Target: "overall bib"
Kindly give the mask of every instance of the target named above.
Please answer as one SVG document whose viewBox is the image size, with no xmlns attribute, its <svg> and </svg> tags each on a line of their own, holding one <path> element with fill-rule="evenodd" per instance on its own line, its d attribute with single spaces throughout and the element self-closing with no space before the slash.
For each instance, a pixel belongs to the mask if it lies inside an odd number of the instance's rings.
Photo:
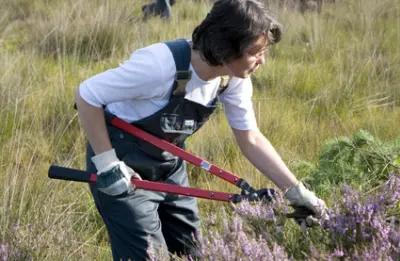
<svg viewBox="0 0 400 261">
<path fill-rule="evenodd" d="M 196 199 L 184 196 L 168 195 L 166 193 L 138 190 L 115 197 L 109 196 L 97 190 L 95 185 L 91 185 L 91 190 L 97 208 L 103 219 L 108 231 L 114 260 L 145 260 L 148 256 L 146 252 L 150 241 L 154 249 L 167 246 L 170 253 L 185 254 L 195 254 L 196 248 L 195 238 L 200 224 Z M 177 70 L 176 78 L 168 104 L 164 108 L 145 118 L 134 122 L 132 124 L 152 134 L 183 148 L 185 139 L 197 131 L 208 119 L 217 106 L 217 96 L 213 101 L 211 106 L 207 107 L 184 98 L 186 82 L 191 78 L 189 68 L 191 57 L 191 48 L 186 40 L 178 40 L 166 43 L 173 55 Z M 175 156 L 152 145 L 136 138 L 112 126 L 107 126 L 111 142 L 119 158 L 138 173 L 145 180 L 160 181 L 183 186 L 189 186 L 185 162 Z M 90 159 L 94 154 L 92 150 L 88 145 L 87 158 L 88 171 L 97 172 Z M 221 87 L 219 93 L 223 91 L 226 86 Z"/>
</svg>

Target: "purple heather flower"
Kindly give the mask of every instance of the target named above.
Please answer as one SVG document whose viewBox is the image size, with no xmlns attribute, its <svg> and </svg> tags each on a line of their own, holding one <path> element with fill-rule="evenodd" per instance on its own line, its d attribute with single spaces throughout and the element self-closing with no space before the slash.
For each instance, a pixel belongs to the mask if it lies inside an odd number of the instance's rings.
<svg viewBox="0 0 400 261">
<path fill-rule="evenodd" d="M 241 216 L 245 217 L 261 219 L 268 221 L 275 222 L 276 217 L 273 209 L 271 204 L 262 202 L 263 201 L 251 202 L 250 202 L 246 200 L 241 202 L 235 207 L 235 212 Z"/>
<path fill-rule="evenodd" d="M 338 202 L 329 212 L 330 219 L 322 224 L 331 235 L 332 245 L 338 245 L 342 246 L 341 250 L 346 257 L 351 257 L 352 260 L 400 260 L 400 227 L 393 222 L 387 222 L 386 214 L 388 210 L 396 205 L 399 199 L 400 183 L 399 177 L 394 175 L 378 190 L 364 198 L 363 196 L 346 185 L 343 189 L 343 198 L 342 203 Z M 337 253 L 334 252 L 329 256 L 333 258 Z"/>
<path fill-rule="evenodd" d="M 226 222 L 224 231 L 218 233 L 214 231 L 210 231 L 207 236 L 201 240 L 201 248 L 202 260 L 219 260 L 232 261 L 241 260 L 245 261 L 260 260 L 289 260 L 284 248 L 278 245 L 274 241 L 270 246 L 264 237 L 258 236 L 258 237 L 253 234 L 246 231 L 243 221 L 239 216 L 235 215 L 230 222 Z"/>
<path fill-rule="evenodd" d="M 7 261 L 9 257 L 9 248 L 8 244 L 4 243 L 0 243 L 0 261 Z"/>
<path fill-rule="evenodd" d="M 341 248 L 338 248 L 334 250 L 334 252 L 329 255 L 328 260 L 335 260 L 339 258 L 345 257 L 345 253 L 344 252 Z"/>
</svg>

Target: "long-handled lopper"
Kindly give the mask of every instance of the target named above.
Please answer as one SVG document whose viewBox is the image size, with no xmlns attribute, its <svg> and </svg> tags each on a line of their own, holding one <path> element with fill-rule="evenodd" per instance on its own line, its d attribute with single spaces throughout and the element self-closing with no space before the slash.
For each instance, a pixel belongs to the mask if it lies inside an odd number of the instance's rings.
<svg viewBox="0 0 400 261">
<path fill-rule="evenodd" d="M 181 195 L 197 197 L 201 198 L 228 202 L 237 203 L 243 200 L 247 200 L 251 201 L 260 200 L 272 201 L 276 192 L 272 189 L 264 189 L 256 190 L 246 181 L 230 172 L 223 169 L 199 157 L 194 155 L 175 145 L 165 140 L 161 139 L 134 126 L 114 116 L 106 119 L 111 125 L 120 129 L 127 133 L 147 142 L 178 157 L 215 175 L 242 189 L 240 194 L 213 191 L 196 188 L 187 187 L 159 182 L 140 180 L 132 178 L 131 182 L 135 189 L 142 189 Z M 49 178 L 74 181 L 91 183 L 95 183 L 97 178 L 97 174 L 74 169 L 51 165 L 48 174 Z M 313 214 L 307 209 L 298 208 L 293 212 L 287 216 L 297 219 L 305 218 Z"/>
</svg>

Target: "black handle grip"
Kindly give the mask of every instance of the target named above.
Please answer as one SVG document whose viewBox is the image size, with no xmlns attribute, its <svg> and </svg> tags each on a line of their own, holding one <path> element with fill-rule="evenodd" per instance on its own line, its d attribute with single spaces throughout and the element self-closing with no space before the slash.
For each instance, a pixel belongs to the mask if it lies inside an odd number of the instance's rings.
<svg viewBox="0 0 400 261">
<path fill-rule="evenodd" d="M 305 207 L 294 207 L 293 206 L 294 210 L 292 213 L 288 213 L 286 216 L 289 218 L 300 219 L 305 219 L 309 216 L 313 216 L 315 213 L 309 209 Z"/>
<path fill-rule="evenodd" d="M 90 183 L 94 183 L 96 182 L 97 174 L 79 170 L 78 170 L 70 168 L 62 167 L 54 165 L 51 165 L 48 171 L 48 177 L 54 179 L 82 182 Z"/>
</svg>

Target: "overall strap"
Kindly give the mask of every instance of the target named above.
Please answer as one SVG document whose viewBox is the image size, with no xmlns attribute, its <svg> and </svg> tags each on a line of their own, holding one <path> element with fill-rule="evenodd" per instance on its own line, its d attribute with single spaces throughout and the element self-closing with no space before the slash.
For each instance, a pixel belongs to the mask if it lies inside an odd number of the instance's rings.
<svg viewBox="0 0 400 261">
<path fill-rule="evenodd" d="M 218 95 L 222 94 L 228 87 L 230 79 L 231 79 L 231 77 L 227 75 L 219 77 L 221 78 L 220 85 L 218 89 Z"/>
<path fill-rule="evenodd" d="M 178 40 L 165 42 L 172 54 L 175 62 L 176 68 L 176 72 L 174 84 L 173 89 L 173 95 L 178 96 L 185 96 L 185 88 L 187 83 L 191 78 L 191 72 L 189 69 L 191 58 L 191 48 L 189 44 L 186 39 L 176 39 Z"/>
</svg>

